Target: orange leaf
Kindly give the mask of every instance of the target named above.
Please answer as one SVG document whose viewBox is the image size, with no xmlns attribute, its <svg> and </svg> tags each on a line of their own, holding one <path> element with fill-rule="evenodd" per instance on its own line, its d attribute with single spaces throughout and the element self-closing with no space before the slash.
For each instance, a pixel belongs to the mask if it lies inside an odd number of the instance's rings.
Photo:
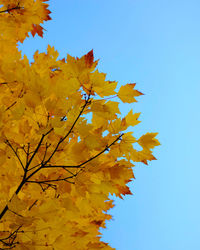
<svg viewBox="0 0 200 250">
<path fill-rule="evenodd" d="M 31 31 L 32 36 L 34 37 L 36 33 L 41 37 L 43 37 L 43 29 L 40 25 L 34 24 L 32 25 L 33 29 Z"/>
</svg>

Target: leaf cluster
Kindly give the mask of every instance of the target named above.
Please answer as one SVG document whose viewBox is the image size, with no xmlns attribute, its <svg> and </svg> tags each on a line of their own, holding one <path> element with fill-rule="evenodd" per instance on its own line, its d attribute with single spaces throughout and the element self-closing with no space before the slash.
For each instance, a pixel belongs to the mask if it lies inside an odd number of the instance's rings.
<svg viewBox="0 0 200 250">
<path fill-rule="evenodd" d="M 112 249 L 109 245 L 100 240 L 99 228 L 105 228 L 105 221 L 111 219 L 108 210 L 113 207 L 113 201 L 109 198 L 109 194 L 114 194 L 120 198 L 131 193 L 127 185 L 134 177 L 132 169 L 135 161 L 146 163 L 155 159 L 152 153 L 152 149 L 159 144 L 155 133 L 148 133 L 136 140 L 132 132 L 126 132 L 130 126 L 137 126 L 139 115 L 131 110 L 124 118 L 121 114 L 119 107 L 119 102 L 130 103 L 136 102 L 135 98 L 143 94 L 136 90 L 134 83 L 125 84 L 116 92 L 117 82 L 106 80 L 106 74 L 100 72 L 96 69 L 98 62 L 94 60 L 93 51 L 79 58 L 75 58 L 68 55 L 63 59 L 59 59 L 59 53 L 49 45 L 45 53 L 34 52 L 34 60 L 31 64 L 26 56 L 22 57 L 16 43 L 23 40 L 28 36 L 28 32 L 42 36 L 42 22 L 50 19 L 48 7 L 44 0 L 1 0 L 0 17 L 0 105 L 0 173 L 1 177 L 0 190 L 0 249 L 21 249 L 28 250 L 37 249 L 41 250 L 56 249 Z M 135 144 L 141 145 L 142 150 L 136 150 Z"/>
</svg>

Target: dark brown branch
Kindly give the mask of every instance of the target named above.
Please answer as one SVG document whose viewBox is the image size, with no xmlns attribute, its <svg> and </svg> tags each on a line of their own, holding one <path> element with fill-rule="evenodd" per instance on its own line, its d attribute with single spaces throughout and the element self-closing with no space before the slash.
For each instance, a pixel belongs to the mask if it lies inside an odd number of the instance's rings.
<svg viewBox="0 0 200 250">
<path fill-rule="evenodd" d="M 46 142 L 46 145 L 44 155 L 42 161 L 42 165 L 44 163 L 46 156 L 48 148 L 52 145 L 50 143 L 49 146 Z"/>
<path fill-rule="evenodd" d="M 35 200 L 33 203 L 28 209 L 30 211 L 35 204 L 36 204 L 38 200 Z"/>
<path fill-rule="evenodd" d="M 5 12 L 9 13 L 11 11 L 19 9 L 23 9 L 25 8 L 18 6 L 20 5 L 18 5 L 14 7 L 9 9 L 9 8 L 5 10 L 0 11 L 0 13 L 7 13 Z"/>
<path fill-rule="evenodd" d="M 52 182 L 64 181 L 68 181 L 69 182 L 68 179 L 71 179 L 77 176 L 80 171 L 79 171 L 75 174 L 74 174 L 66 168 L 79 168 L 77 169 L 81 170 L 85 167 L 81 167 L 96 158 L 102 154 L 106 151 L 119 140 L 120 140 L 123 135 L 124 134 L 122 134 L 118 136 L 112 143 L 108 145 L 101 151 L 97 154 L 92 157 L 86 161 L 76 166 L 71 166 L 53 165 L 46 165 L 48 166 L 42 165 L 42 166 L 33 172 L 36 173 L 38 171 L 43 168 L 62 168 L 66 170 L 67 172 L 71 174 L 72 175 L 64 178 L 59 178 L 50 180 L 38 181 L 35 180 L 31 181 L 27 180 L 34 174 L 31 174 L 27 177 L 26 182 L 33 183 L 42 184 L 46 184 L 46 185 Z M 69 183 L 74 183 L 75 182 L 71 182 Z"/>
<path fill-rule="evenodd" d="M 20 217 L 24 217 L 23 216 L 17 213 L 16 212 L 9 209 L 9 211 Z"/>
<path fill-rule="evenodd" d="M 69 170 L 64 167 L 62 167 L 65 171 L 72 175 L 74 175 L 74 173 L 73 173 Z"/>
<path fill-rule="evenodd" d="M 38 165 L 42 165 L 41 166 L 31 173 L 26 179 L 26 181 L 27 181 L 35 174 L 45 166 L 51 159 L 56 152 L 57 152 L 60 145 L 69 135 L 72 131 L 78 120 L 84 111 L 85 107 L 87 106 L 90 99 L 90 93 L 85 101 L 85 103 L 82 108 L 79 114 L 76 118 L 70 129 L 64 137 L 59 140 L 55 148 L 49 157 L 45 162 L 43 162 L 40 164 Z M 39 142 L 40 146 L 43 140 L 43 138 L 41 138 L 41 143 Z M 35 151 L 34 154 L 32 155 L 34 158 Z M 31 169 L 36 168 L 35 166 L 32 168 Z M 26 169 L 28 170 L 28 168 Z M 30 172 L 30 168 L 29 170 Z"/>
<path fill-rule="evenodd" d="M 46 135 L 47 136 L 52 130 L 53 132 L 53 128 L 51 129 L 45 134 L 43 134 L 37 146 L 32 155 L 30 159 L 26 165 L 26 168 L 24 169 L 28 170 L 28 168 L 33 159 L 37 153 Z"/>
<path fill-rule="evenodd" d="M 17 195 L 23 186 L 26 182 L 25 177 L 25 173 L 24 176 L 21 182 L 15 192 L 16 196 Z M 8 209 L 8 205 L 6 205 L 0 214 L 0 221 L 1 219 L 7 211 Z M 11 202 L 12 197 L 10 200 Z"/>
<path fill-rule="evenodd" d="M 79 114 L 72 125 L 68 132 L 64 137 L 60 139 L 51 155 L 47 160 L 46 162 L 45 160 L 45 164 L 49 162 L 58 149 L 59 145 L 69 136 L 77 122 L 80 117 L 84 111 L 89 102 L 90 98 L 90 96 L 91 90 L 86 100 L 85 99 L 85 103 L 82 108 Z"/>
<path fill-rule="evenodd" d="M 55 190 L 57 190 L 57 186 L 55 184 L 47 183 L 41 183 L 43 184 L 39 183 L 35 183 L 38 184 L 39 184 L 43 192 L 45 191 L 50 187 L 54 189 Z M 44 189 L 42 185 L 46 185 L 46 186 Z"/>
<path fill-rule="evenodd" d="M 28 143 L 26 155 L 27 155 L 26 160 L 26 166 L 28 164 L 29 156 L 30 152 L 29 154 L 30 150 L 30 143 Z"/>
<path fill-rule="evenodd" d="M 123 135 L 124 134 L 122 134 L 118 136 L 112 143 L 108 145 L 101 151 L 97 154 L 92 157 L 86 161 L 80 164 L 75 166 L 71 166 L 57 165 L 46 165 L 42 167 L 44 168 L 83 168 L 85 167 L 81 167 L 84 165 L 96 158 L 102 154 L 106 151 L 119 140 L 120 140 Z"/>
<path fill-rule="evenodd" d="M 43 168 L 62 168 L 66 170 L 68 168 L 80 168 L 80 166 L 79 165 L 75 166 L 71 166 L 65 165 L 67 166 L 63 165 L 43 165 L 42 169 Z"/>
<path fill-rule="evenodd" d="M 7 139 L 5 142 L 12 150 L 16 156 L 21 165 L 23 169 L 24 171 L 25 169 L 25 168 L 18 154 L 17 155 L 17 150 L 15 150 L 11 144 Z"/>
<path fill-rule="evenodd" d="M 16 191 L 15 192 L 16 196 L 17 195 L 23 186 L 27 181 L 28 178 L 26 178 L 27 173 L 29 165 L 30 165 L 34 157 L 38 151 L 40 147 L 45 136 L 49 134 L 53 129 L 54 128 L 50 129 L 46 134 L 43 134 L 33 154 L 30 159 L 27 163 L 24 169 L 24 174 L 23 178 Z M 1 219 L 7 211 L 8 209 L 8 205 L 6 205 L 0 214 L 0 221 Z"/>
<path fill-rule="evenodd" d="M 27 169 L 27 172 L 32 170 L 40 166 L 42 166 L 42 163 L 40 163 L 36 165 L 31 168 Z"/>
<path fill-rule="evenodd" d="M 76 176 L 77 174 L 72 175 L 74 176 L 70 176 L 68 177 L 55 179 L 42 181 L 31 181 L 27 180 L 27 182 L 32 183 L 45 184 L 49 184 L 51 182 L 64 181 L 72 178 Z"/>
<path fill-rule="evenodd" d="M 47 136 L 52 130 L 53 132 L 53 128 L 49 130 L 46 134 L 43 134 L 34 151 L 30 153 L 30 146 L 28 143 L 28 147 L 27 152 L 24 147 L 24 151 L 26 154 L 27 158 L 25 168 L 23 165 L 24 172 L 24 176 L 15 193 L 17 195 L 22 188 L 25 183 L 34 183 L 39 184 L 43 189 L 42 185 L 47 185 L 46 189 L 44 191 L 49 187 L 52 187 L 57 186 L 51 183 L 52 182 L 64 181 L 75 184 L 71 181 L 69 180 L 72 179 L 78 175 L 80 171 L 84 168 L 84 165 L 88 163 L 102 154 L 106 151 L 119 140 L 120 140 L 123 135 L 123 134 L 119 135 L 110 145 L 108 145 L 101 151 L 97 154 L 90 158 L 84 162 L 76 166 L 48 165 L 48 164 L 54 155 L 59 149 L 58 149 L 61 143 L 69 136 L 76 124 L 79 119 L 83 113 L 88 104 L 90 104 L 90 96 L 91 90 L 87 98 L 85 98 L 85 102 L 76 118 L 68 132 L 66 133 L 64 137 L 60 138 L 60 139 L 51 154 L 47 160 L 45 160 L 48 148 L 47 142 L 46 144 L 46 148 L 41 163 L 31 168 L 29 168 L 30 165 L 34 157 L 35 157 L 39 150 L 44 140 L 45 136 Z M 57 179 L 43 180 L 38 181 L 30 180 L 29 179 L 33 176 L 39 171 L 43 168 L 57 168 L 59 167 L 62 168 L 70 174 L 72 176 L 63 177 L 62 179 L 60 175 Z M 6 205 L 0 215 L 0 221 L 8 209 L 8 205 Z M 66 168 L 76 168 L 80 170 L 75 174 L 74 174 Z M 33 172 L 28 175 L 27 176 L 27 172 L 37 167 Z M 18 153 L 14 149 L 11 144 L 10 144 L 13 151 L 14 151 L 17 157 Z M 30 154 L 31 156 L 29 160 L 29 158 Z M 30 210 L 33 207 L 31 206 Z"/>
<path fill-rule="evenodd" d="M 16 100 L 15 102 L 14 102 L 8 107 L 7 107 L 5 111 L 9 110 L 10 108 L 14 106 L 17 102 Z"/>
<path fill-rule="evenodd" d="M 16 230 L 11 233 L 10 234 L 8 237 L 0 239 L 0 243 L 1 242 L 8 248 L 0 248 L 1 249 L 9 249 L 14 248 L 17 243 L 18 245 L 18 242 L 14 242 L 17 236 L 17 234 L 19 230 L 22 226 L 21 224 Z"/>
<path fill-rule="evenodd" d="M 103 150 L 97 154 L 86 161 L 85 162 L 78 165 L 80 167 L 91 161 L 96 158 L 100 155 L 104 153 L 105 151 L 109 150 L 109 148 L 113 145 L 119 140 L 121 139 L 121 138 L 124 134 L 123 133 L 117 137 L 111 144 L 106 146 L 104 149 L 105 150 Z"/>
</svg>

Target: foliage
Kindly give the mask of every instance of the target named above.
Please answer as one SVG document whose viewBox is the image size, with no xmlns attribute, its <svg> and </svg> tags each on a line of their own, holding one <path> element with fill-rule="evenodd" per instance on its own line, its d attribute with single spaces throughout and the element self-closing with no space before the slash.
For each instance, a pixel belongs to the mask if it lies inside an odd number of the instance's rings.
<svg viewBox="0 0 200 250">
<path fill-rule="evenodd" d="M 80 58 L 75 58 L 68 55 L 66 59 L 58 59 L 59 53 L 52 47 L 48 46 L 46 53 L 34 53 L 34 62 L 30 64 L 26 56 L 22 57 L 17 47 L 17 43 L 24 40 L 29 32 L 43 36 L 43 29 L 40 25 L 45 21 L 50 20 L 48 6 L 44 0 L 1 0 L 0 17 L 0 133 L 0 161 L 1 165 L 0 200 L 0 249 L 53 249 L 57 250 L 68 249 L 113 249 L 108 245 L 100 240 L 99 228 L 105 227 L 105 221 L 112 218 L 107 212 L 113 205 L 113 201 L 109 199 L 109 194 L 114 194 L 119 197 L 131 193 L 126 184 L 134 177 L 132 169 L 134 162 L 142 162 L 146 164 L 148 160 L 153 160 L 152 149 L 159 144 L 155 133 L 148 133 L 137 140 L 130 132 L 124 133 L 129 126 L 134 126 L 138 124 L 139 113 L 133 114 L 132 110 L 123 119 L 118 106 L 119 102 L 111 98 L 118 98 L 125 103 L 133 103 L 141 93 L 135 89 L 135 84 L 131 83 L 121 87 L 117 94 L 116 90 L 117 82 L 107 81 L 105 73 L 100 73 L 96 68 L 98 61 L 94 61 L 92 51 Z M 143 149 L 138 152 L 133 146 L 138 143 Z"/>
</svg>

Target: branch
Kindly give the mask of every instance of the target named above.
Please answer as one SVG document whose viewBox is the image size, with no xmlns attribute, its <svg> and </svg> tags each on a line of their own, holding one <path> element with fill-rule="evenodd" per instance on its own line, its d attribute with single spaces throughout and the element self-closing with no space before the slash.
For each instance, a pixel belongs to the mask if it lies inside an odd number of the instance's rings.
<svg viewBox="0 0 200 250">
<path fill-rule="evenodd" d="M 34 157 L 38 151 L 41 145 L 43 140 L 44 140 L 44 137 L 48 135 L 52 130 L 53 132 L 53 128 L 51 129 L 45 134 L 43 134 L 33 154 L 30 159 L 27 163 L 25 167 L 23 166 L 24 171 L 24 175 L 22 180 L 15 192 L 16 196 L 19 193 L 23 186 L 27 181 L 30 177 L 30 175 L 28 178 L 26 177 L 29 165 L 30 165 Z M 0 221 L 4 215 L 7 211 L 8 209 L 8 205 L 6 205 L 0 214 Z M 7 141 L 11 146 L 12 149 L 12 145 L 9 143 L 8 139 Z M 14 150 L 15 154 L 17 153 Z M 31 177 L 33 173 L 34 174 L 33 172 L 31 175 Z"/>
<path fill-rule="evenodd" d="M 45 134 L 43 134 L 37 146 L 32 155 L 30 159 L 27 163 L 25 169 L 28 170 L 28 168 L 33 159 L 37 153 L 46 135 L 48 135 L 52 130 L 53 132 L 53 128 L 51 129 Z"/>
<path fill-rule="evenodd" d="M 41 163 L 37 165 L 41 167 L 38 168 L 29 175 L 26 179 L 27 182 L 35 173 L 36 173 L 40 170 L 50 161 L 53 156 L 58 150 L 59 145 L 67 138 L 72 131 L 78 120 L 84 111 L 85 108 L 89 102 L 90 98 L 90 92 L 86 100 L 85 99 L 85 103 L 82 108 L 79 114 L 76 118 L 70 129 L 64 137 L 59 140 L 55 148 L 52 153 L 49 157 L 45 162 L 41 162 Z M 39 146 L 40 146 L 44 138 L 44 136 L 43 135 L 38 145 Z M 27 171 L 30 171 L 32 169 L 36 168 L 37 167 L 36 166 L 32 167 L 32 168 L 28 170 L 28 166 L 27 168 Z M 36 152 L 36 151 L 38 147 L 37 147 L 34 153 L 31 158 L 33 158 L 35 156 Z M 30 164 L 28 163 L 27 165 L 29 166 Z M 50 130 L 48 133 L 51 132 Z M 51 130 L 53 130 L 52 128 Z M 33 159 L 29 159 L 31 160 Z"/>
<path fill-rule="evenodd" d="M 64 170 L 70 174 L 75 176 L 76 175 L 69 170 L 64 167 L 62 167 Z"/>
<path fill-rule="evenodd" d="M 20 7 L 18 2 L 18 5 L 14 7 L 9 9 L 9 8 L 5 10 L 0 11 L 0 13 L 3 13 L 8 12 L 8 13 L 13 10 L 22 9 L 24 9 L 24 7 Z"/>
<path fill-rule="evenodd" d="M 83 163 L 82 163 L 78 165 L 80 167 L 91 161 L 96 158 L 100 155 L 104 153 L 106 151 L 119 140 L 121 139 L 121 138 L 124 134 L 123 133 L 117 137 L 111 144 L 106 146 L 105 149 L 100 152 Z"/>
<path fill-rule="evenodd" d="M 24 217 L 22 215 L 15 212 L 9 209 L 9 211 L 20 217 Z"/>
<path fill-rule="evenodd" d="M 19 230 L 22 226 L 21 224 L 16 230 L 11 233 L 8 237 L 0 239 L 0 243 L 1 241 L 6 247 L 10 247 L 8 248 L 0 248 L 3 249 L 9 249 L 14 248 L 17 243 L 18 245 L 18 242 L 14 242 L 17 236 L 17 234 Z M 7 241 L 9 242 L 6 242 Z"/>
<path fill-rule="evenodd" d="M 38 200 L 35 200 L 33 203 L 28 209 L 30 211 L 35 204 L 36 204 Z"/>
<path fill-rule="evenodd" d="M 72 178 L 76 176 L 78 174 L 74 174 L 74 175 L 68 177 L 55 179 L 42 181 L 31 181 L 27 180 L 27 182 L 32 183 L 45 184 L 49 184 L 50 182 L 65 181 Z"/>
<path fill-rule="evenodd" d="M 51 155 L 48 159 L 48 160 L 45 161 L 45 164 L 48 163 L 56 152 L 59 146 L 69 135 L 72 131 L 78 120 L 84 111 L 84 110 L 89 102 L 90 98 L 90 96 L 91 90 L 86 100 L 85 99 L 85 103 L 82 108 L 79 114 L 75 120 L 67 134 L 62 138 L 60 139 Z"/>
<path fill-rule="evenodd" d="M 52 145 L 50 144 L 45 143 L 47 144 L 44 146 L 46 146 L 45 149 L 44 155 L 42 161 L 42 165 L 44 163 L 46 156 L 48 148 Z"/>
<path fill-rule="evenodd" d="M 17 150 L 15 150 L 11 144 L 7 139 L 5 142 L 12 150 L 16 156 L 21 165 L 23 169 L 24 171 L 25 169 L 25 168 L 18 154 L 17 155 Z"/>
<path fill-rule="evenodd" d="M 57 186 L 55 184 L 47 183 L 41 183 L 43 184 L 39 183 L 36 182 L 37 185 L 38 183 L 44 193 L 49 187 L 50 187 L 54 189 L 55 190 L 57 190 Z M 44 189 L 42 185 L 42 184 L 45 185 L 47 185 Z"/>
<path fill-rule="evenodd" d="M 45 165 L 41 168 L 83 168 L 85 167 L 81 167 L 84 165 L 96 158 L 102 154 L 106 151 L 119 140 L 122 139 L 120 138 L 124 135 L 123 133 L 117 137 L 112 143 L 108 145 L 101 151 L 97 154 L 92 157 L 84 162 L 80 164 L 75 166 L 71 166 L 57 165 Z"/>
<path fill-rule="evenodd" d="M 27 172 L 32 170 L 42 165 L 42 163 L 40 163 L 28 169 Z"/>
<path fill-rule="evenodd" d="M 16 196 L 17 195 L 23 186 L 27 181 L 30 177 L 30 175 L 27 179 L 26 177 L 28 169 L 28 168 L 34 157 L 38 151 L 40 147 L 45 136 L 49 134 L 53 129 L 54 128 L 50 129 L 46 134 L 43 134 L 33 154 L 30 159 L 27 163 L 24 169 L 24 174 L 23 178 L 16 191 L 15 192 Z M 8 209 L 8 205 L 6 205 L 0 214 L 0 221 L 1 219 L 7 211 Z M 31 177 L 33 173 L 34 174 L 33 172 L 31 175 Z"/>
<path fill-rule="evenodd" d="M 17 82 L 16 79 L 15 81 L 7 82 L 1 82 L 0 85 L 2 84 L 3 85 L 9 84 L 13 82 Z M 1 12 L 0 11 L 0 13 L 1 13 Z"/>
<path fill-rule="evenodd" d="M 13 102 L 10 106 L 5 109 L 5 111 L 9 110 L 10 108 L 14 106 L 17 102 L 16 100 L 15 102 Z"/>
<path fill-rule="evenodd" d="M 67 166 L 63 165 L 43 165 L 42 169 L 43 168 L 62 168 L 66 170 L 66 168 L 80 168 L 80 166 L 79 165 L 75 166 L 72 166 L 68 165 L 70 166 L 66 165 Z"/>
<path fill-rule="evenodd" d="M 30 143 L 28 143 L 27 150 L 26 154 L 27 154 L 26 160 L 26 164 L 27 166 L 28 162 L 30 151 Z"/>
</svg>

